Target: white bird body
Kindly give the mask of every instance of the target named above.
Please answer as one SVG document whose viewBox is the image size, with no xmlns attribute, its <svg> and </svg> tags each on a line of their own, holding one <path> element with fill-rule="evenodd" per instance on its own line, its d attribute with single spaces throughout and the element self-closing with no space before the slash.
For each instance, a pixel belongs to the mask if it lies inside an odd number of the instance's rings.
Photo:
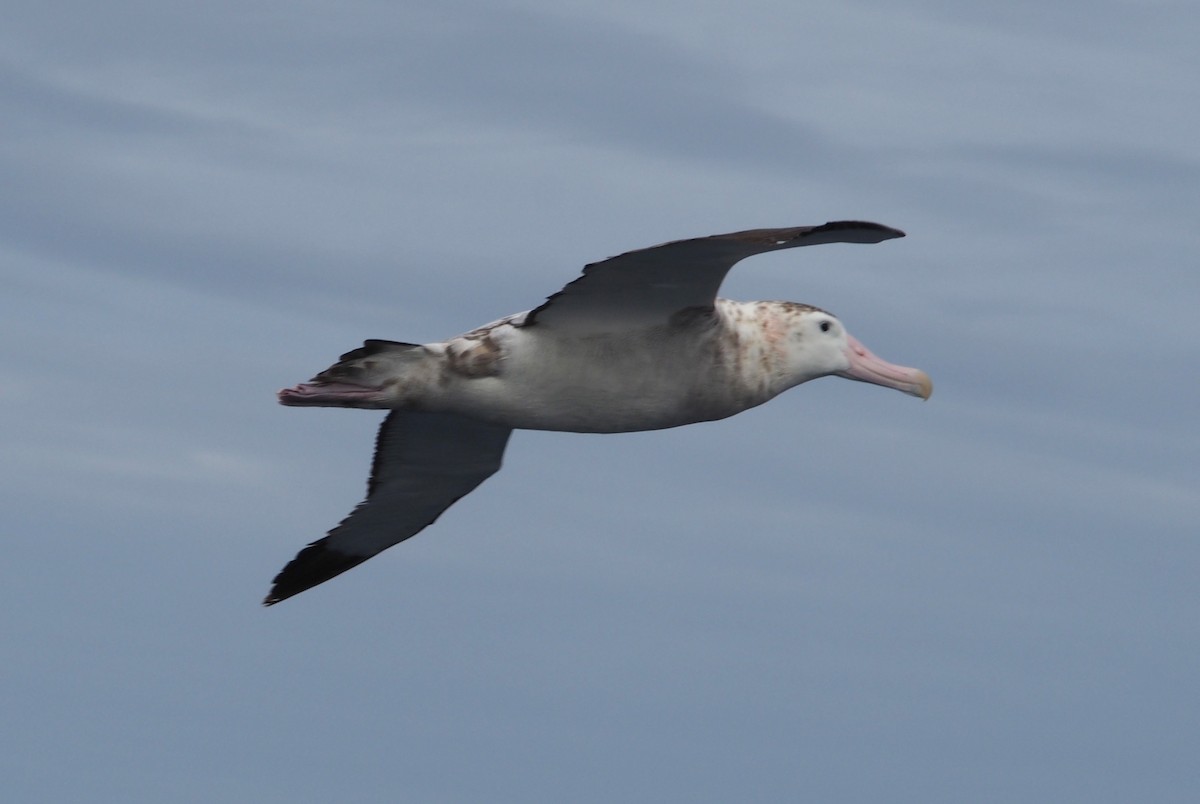
<svg viewBox="0 0 1200 804">
<path fill-rule="evenodd" d="M 506 322 L 486 331 L 484 343 L 494 344 L 495 356 L 488 366 L 495 375 L 477 379 L 458 376 L 446 388 L 445 407 L 449 410 L 515 428 L 580 432 L 608 433 L 658 429 L 731 414 L 704 415 L 716 400 L 710 399 L 720 380 L 721 366 L 712 358 L 714 333 L 695 327 L 673 329 L 667 326 L 648 327 L 619 333 L 586 334 L 564 337 L 546 337 L 547 331 Z M 450 341 L 447 352 L 469 354 L 482 348 L 467 337 Z M 654 343 L 653 349 L 639 348 L 638 343 Z"/>
<path fill-rule="evenodd" d="M 432 344 L 377 357 L 382 371 L 393 376 L 383 382 L 382 394 L 363 401 L 362 407 L 409 408 L 454 413 L 514 428 L 578 432 L 611 433 L 660 429 L 728 417 L 765 402 L 800 382 L 828 373 L 800 360 L 802 326 L 792 319 L 815 312 L 815 308 L 784 302 L 741 303 L 720 299 L 711 311 L 681 316 L 674 322 L 613 333 L 590 333 L 561 337 L 542 328 L 522 326 L 528 313 L 511 316 L 445 342 Z"/>
<path fill-rule="evenodd" d="M 498 469 L 512 429 L 607 433 L 660 429 L 724 418 L 766 402 L 793 386 L 821 376 L 836 375 L 890 387 L 926 399 L 933 389 L 927 374 L 880 360 L 851 336 L 835 316 L 819 308 L 793 302 L 736 302 L 715 297 L 726 272 L 742 258 L 766 251 L 827 242 L 877 242 L 904 234 L 877 224 L 837 221 L 822 226 L 750 231 L 674 242 L 625 254 L 585 267 L 584 275 L 532 311 L 507 317 L 447 341 L 422 345 L 372 339 L 308 382 L 279 392 L 282 404 L 391 409 L 380 431 L 367 499 L 324 538 L 309 545 L 276 577 L 268 605 L 316 585 L 418 532 Z"/>
</svg>

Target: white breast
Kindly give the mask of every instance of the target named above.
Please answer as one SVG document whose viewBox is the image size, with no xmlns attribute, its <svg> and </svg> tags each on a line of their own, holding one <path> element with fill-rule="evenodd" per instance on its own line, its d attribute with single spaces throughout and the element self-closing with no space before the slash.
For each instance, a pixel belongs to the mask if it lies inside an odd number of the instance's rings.
<svg viewBox="0 0 1200 804">
<path fill-rule="evenodd" d="M 764 334 L 767 330 L 746 315 L 730 316 L 727 307 L 736 303 L 722 301 L 718 317 L 694 316 L 660 326 L 593 335 L 560 335 L 552 327 L 499 325 L 488 334 L 501 355 L 493 376 L 461 376 L 449 383 L 439 404 L 446 409 L 516 428 L 600 432 L 622 432 L 659 429 L 727 417 L 768 400 L 783 390 L 778 380 L 776 347 Z"/>
</svg>

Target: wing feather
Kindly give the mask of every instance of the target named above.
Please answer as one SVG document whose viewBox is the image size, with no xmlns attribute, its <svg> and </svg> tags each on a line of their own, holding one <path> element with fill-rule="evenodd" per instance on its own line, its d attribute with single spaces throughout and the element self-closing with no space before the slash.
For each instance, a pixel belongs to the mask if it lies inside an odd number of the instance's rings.
<svg viewBox="0 0 1200 804">
<path fill-rule="evenodd" d="M 499 470 L 511 429 L 450 414 L 403 411 L 391 411 L 379 429 L 366 499 L 326 536 L 307 546 L 277 575 L 263 605 L 271 605 L 321 583 L 365 561 L 384 550 L 412 536 L 434 522 L 449 507 Z"/>
<path fill-rule="evenodd" d="M 663 323 L 682 308 L 712 307 L 720 286 L 729 270 L 742 259 L 769 251 L 828 243 L 875 243 L 905 235 L 902 231 L 875 223 L 856 221 L 838 221 L 816 226 L 750 230 L 676 241 L 629 252 L 586 266 L 582 275 L 528 314 L 522 325 L 550 326 L 586 333 Z"/>
</svg>

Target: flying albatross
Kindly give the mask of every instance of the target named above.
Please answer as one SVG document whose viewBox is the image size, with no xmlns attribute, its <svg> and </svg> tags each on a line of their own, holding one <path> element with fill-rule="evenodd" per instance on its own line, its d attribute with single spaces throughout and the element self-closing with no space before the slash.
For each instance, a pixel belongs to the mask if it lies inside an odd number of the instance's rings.
<svg viewBox="0 0 1200 804">
<path fill-rule="evenodd" d="M 752 230 L 670 242 L 587 265 L 581 275 L 534 310 L 512 315 L 444 342 L 423 345 L 370 339 L 308 382 L 278 392 L 283 405 L 390 409 L 378 433 L 366 499 L 326 536 L 306 546 L 276 577 L 264 603 L 269 606 L 324 582 L 423 530 L 450 506 L 498 470 L 512 429 L 598 433 L 645 431 L 725 418 L 764 403 L 793 386 L 828 374 L 873 383 L 925 399 L 933 392 L 930 378 L 920 370 L 893 365 L 877 357 L 846 331 L 837 316 L 811 305 L 777 301 L 737 302 L 716 297 L 725 275 L 739 260 L 770 251 L 827 243 L 875 243 L 905 234 L 874 222 L 840 221 L 817 226 Z"/>
</svg>

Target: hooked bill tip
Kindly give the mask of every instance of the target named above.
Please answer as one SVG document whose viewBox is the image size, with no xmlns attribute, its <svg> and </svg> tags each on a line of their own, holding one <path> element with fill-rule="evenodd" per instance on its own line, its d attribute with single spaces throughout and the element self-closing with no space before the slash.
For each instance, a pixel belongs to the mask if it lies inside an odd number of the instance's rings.
<svg viewBox="0 0 1200 804">
<path fill-rule="evenodd" d="M 928 374 L 923 371 L 918 370 L 913 380 L 914 390 L 913 395 L 920 397 L 923 400 L 928 400 L 931 396 L 933 392 L 933 384 L 931 379 Z"/>
</svg>

